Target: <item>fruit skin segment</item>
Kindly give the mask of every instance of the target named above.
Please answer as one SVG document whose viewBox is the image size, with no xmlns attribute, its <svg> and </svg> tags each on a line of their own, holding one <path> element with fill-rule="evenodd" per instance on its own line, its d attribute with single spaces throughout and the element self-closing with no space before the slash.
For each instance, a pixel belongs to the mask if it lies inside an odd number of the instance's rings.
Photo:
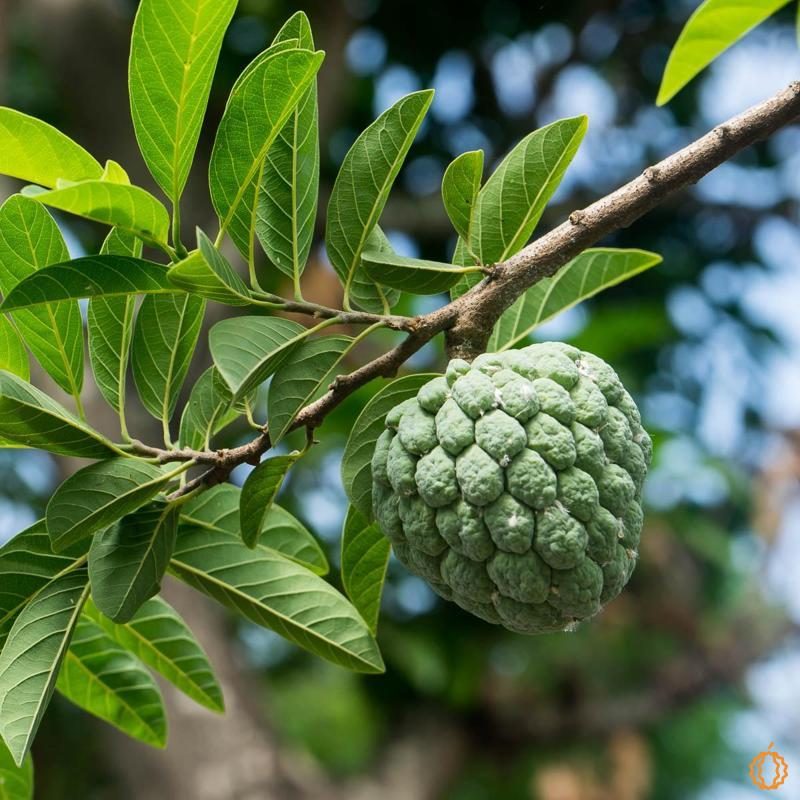
<svg viewBox="0 0 800 800">
<path fill-rule="evenodd" d="M 503 353 L 480 355 L 472 364 L 454 358 L 443 375 L 422 386 L 417 396 L 390 410 L 372 460 L 374 514 L 401 564 L 427 581 L 438 594 L 481 618 L 515 632 L 529 634 L 564 630 L 596 614 L 622 591 L 635 567 L 643 521 L 642 490 L 653 449 L 635 403 L 612 368 L 598 357 L 565 344 L 549 342 Z"/>
</svg>

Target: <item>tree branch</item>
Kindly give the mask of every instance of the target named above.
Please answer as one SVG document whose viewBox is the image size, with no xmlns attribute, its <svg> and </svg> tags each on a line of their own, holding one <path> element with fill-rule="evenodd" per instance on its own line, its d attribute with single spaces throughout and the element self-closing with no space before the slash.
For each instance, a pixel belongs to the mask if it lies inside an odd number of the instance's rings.
<svg viewBox="0 0 800 800">
<path fill-rule="evenodd" d="M 680 190 L 698 180 L 744 149 L 800 117 L 800 84 L 799 80 L 767 100 L 718 126 L 704 136 L 657 164 L 644 170 L 641 175 L 583 210 L 573 211 L 568 220 L 505 261 L 494 266 L 492 274 L 460 298 L 429 314 L 415 318 L 391 317 L 388 326 L 407 331 L 407 337 L 391 350 L 349 374 L 336 379 L 326 394 L 300 411 L 290 429 L 314 429 L 347 397 L 374 379 L 393 377 L 406 361 L 439 333 L 446 332 L 449 356 L 470 359 L 484 351 L 494 325 L 505 310 L 528 289 L 541 280 L 552 276 L 566 263 L 611 233 L 627 226 Z M 225 480 L 236 465 L 257 462 L 272 445 L 267 431 L 240 448 L 215 452 L 165 451 L 149 448 L 141 454 L 164 460 L 193 460 L 211 467 L 207 472 L 187 484 L 185 490 Z M 369 323 L 373 316 L 354 313 L 346 320 L 353 323 Z M 319 306 L 320 316 L 343 313 Z"/>
</svg>

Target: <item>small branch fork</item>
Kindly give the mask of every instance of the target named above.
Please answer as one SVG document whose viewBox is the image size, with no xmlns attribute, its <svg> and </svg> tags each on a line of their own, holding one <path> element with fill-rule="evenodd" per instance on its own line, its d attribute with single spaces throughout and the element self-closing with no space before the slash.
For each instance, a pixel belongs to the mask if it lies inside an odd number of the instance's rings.
<svg viewBox="0 0 800 800">
<path fill-rule="evenodd" d="M 290 429 L 306 428 L 311 433 L 343 400 L 376 377 L 392 378 L 408 359 L 441 332 L 445 332 L 449 356 L 471 359 L 485 350 L 493 326 L 505 310 L 532 285 L 555 274 L 566 263 L 608 235 L 627 226 L 683 188 L 694 183 L 741 151 L 800 118 L 800 80 L 768 99 L 729 120 L 644 172 L 628 183 L 584 209 L 574 211 L 565 222 L 490 270 L 491 274 L 464 295 L 436 311 L 416 318 L 382 316 L 357 312 L 345 312 L 307 303 L 279 299 L 283 310 L 354 325 L 382 323 L 386 327 L 406 332 L 406 338 L 392 349 L 349 374 L 337 378 L 323 396 L 300 411 Z M 201 487 L 224 482 L 236 466 L 246 463 L 255 464 L 272 447 L 267 429 L 242 447 L 220 451 L 161 450 L 133 442 L 132 452 L 162 462 L 193 461 L 210 469 L 186 484 L 175 494 L 180 497 Z"/>
</svg>

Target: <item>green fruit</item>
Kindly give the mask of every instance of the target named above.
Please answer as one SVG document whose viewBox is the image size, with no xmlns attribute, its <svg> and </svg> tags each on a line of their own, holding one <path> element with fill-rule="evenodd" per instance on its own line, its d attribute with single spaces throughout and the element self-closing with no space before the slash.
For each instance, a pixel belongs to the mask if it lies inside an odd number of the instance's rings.
<svg viewBox="0 0 800 800">
<path fill-rule="evenodd" d="M 372 463 L 374 516 L 393 546 L 397 558 L 410 570 L 427 581 L 438 594 L 483 619 L 524 634 L 564 630 L 593 615 L 620 593 L 634 569 L 642 523 L 641 493 L 652 449 L 635 404 L 612 368 L 597 357 L 560 343 L 545 343 L 506 353 L 480 355 L 472 365 L 460 359 L 451 361 L 444 376 L 430 381 L 412 398 L 392 409 L 376 446 Z"/>
</svg>

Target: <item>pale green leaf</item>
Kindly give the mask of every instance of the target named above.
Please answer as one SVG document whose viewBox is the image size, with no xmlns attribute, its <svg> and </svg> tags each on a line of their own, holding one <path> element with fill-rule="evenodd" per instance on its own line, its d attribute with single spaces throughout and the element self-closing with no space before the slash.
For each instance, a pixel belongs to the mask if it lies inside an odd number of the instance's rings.
<svg viewBox="0 0 800 800">
<path fill-rule="evenodd" d="M 322 575 L 328 573 L 329 567 L 324 551 L 308 529 L 292 515 L 274 502 L 271 511 L 263 521 L 259 539 L 259 546 L 274 550 L 317 574 Z M 181 527 L 196 527 L 229 533 L 237 538 L 241 538 L 240 513 L 241 489 L 230 484 L 225 484 L 213 488 L 188 503 L 182 512 Z"/>
<path fill-rule="evenodd" d="M 17 766 L 10 752 L 0 739 L 0 800 L 33 800 L 34 782 L 34 774 L 32 757 L 28 753 L 21 767 Z"/>
<path fill-rule="evenodd" d="M 23 342 L 15 326 L 6 316 L 0 315 L 0 370 L 9 372 L 27 381 L 30 377 L 30 370 L 27 351 Z"/>
<path fill-rule="evenodd" d="M 179 510 L 163 502 L 156 502 L 124 517 L 94 538 L 89 554 L 89 572 L 94 602 L 103 614 L 115 622 L 124 623 L 131 620 L 143 603 L 158 593 L 175 545 Z"/>
<path fill-rule="evenodd" d="M 165 295 L 154 295 L 145 298 L 138 312 L 133 337 L 131 358 L 134 380 L 140 399 L 147 410 L 157 419 L 168 421 L 172 417 L 197 344 L 205 312 L 206 302 L 203 298 L 183 293 Z"/>
<path fill-rule="evenodd" d="M 198 229 L 197 233 L 199 248 L 169 270 L 169 281 L 186 291 L 227 305 L 242 306 L 250 304 L 251 298 L 247 286 L 220 251 L 214 246 L 203 231 Z"/>
<path fill-rule="evenodd" d="M 132 34 L 129 76 L 131 111 L 139 147 L 153 177 L 173 203 L 177 203 L 184 189 L 194 156 L 224 35 L 236 8 L 237 0 L 142 0 L 137 11 Z"/>
<path fill-rule="evenodd" d="M 0 371 L 0 438 L 21 446 L 45 450 L 61 455 L 89 458 L 106 458 L 113 454 L 113 447 L 110 442 L 42 392 L 11 373 Z"/>
<path fill-rule="evenodd" d="M 541 280 L 523 294 L 502 316 L 496 325 L 488 346 L 489 352 L 506 350 L 523 342 L 535 328 L 565 310 L 605 289 L 618 284 L 661 262 L 661 257 L 655 253 L 639 250 L 622 250 L 607 248 L 598 248 L 585 251 L 560 269 L 554 277 Z"/>
<path fill-rule="evenodd" d="M 303 97 L 321 65 L 324 53 L 281 48 L 256 62 L 234 86 L 217 133 L 210 164 L 210 186 L 213 205 L 220 219 L 221 230 L 228 233 L 244 256 L 250 260 L 252 254 L 258 191 L 267 154 L 298 103 Z"/>
<path fill-rule="evenodd" d="M 353 343 L 353 338 L 344 336 L 327 336 L 304 341 L 292 354 L 291 358 L 276 371 L 270 383 L 268 399 L 269 431 L 272 444 L 277 444 L 288 431 L 298 411 L 315 400 L 320 392 L 326 390 L 337 368 Z"/>
<path fill-rule="evenodd" d="M 169 215 L 162 203 L 145 190 L 139 187 L 100 180 L 91 180 L 77 183 L 60 184 L 53 190 L 43 190 L 38 187 L 26 187 L 23 191 L 25 196 L 51 207 L 97 222 L 109 225 L 136 236 L 147 242 L 160 246 L 167 242 L 169 227 Z"/>
<path fill-rule="evenodd" d="M 0 292 L 6 297 L 22 281 L 43 268 L 69 259 L 69 253 L 57 225 L 47 211 L 38 204 L 19 195 L 13 195 L 0 207 Z M 83 381 L 83 336 L 81 315 L 77 302 L 52 303 L 44 307 L 16 312 L 12 317 L 22 338 L 43 368 L 63 390 L 75 396 L 79 396 Z"/>
<path fill-rule="evenodd" d="M 44 520 L 40 520 L 29 528 L 19 533 L 0 548 L 0 647 L 1 651 L 14 621 L 22 610 L 51 580 L 73 568 L 76 559 L 84 555 L 89 545 L 84 541 L 62 554 L 55 554 L 52 550 L 50 540 Z"/>
<path fill-rule="evenodd" d="M 74 299 L 98 297 L 119 297 L 135 294 L 174 294 L 178 290 L 169 282 L 166 269 L 159 264 L 128 256 L 110 255 L 94 255 L 42 268 L 23 280 L 9 293 L 0 310 L 7 311 L 30 308 Z"/>
<path fill-rule="evenodd" d="M 149 673 L 134 656 L 118 645 L 98 626 L 83 616 L 78 622 L 69 648 L 62 664 L 56 686 L 60 694 L 82 709 L 117 728 L 129 736 L 155 747 L 166 746 L 167 722 L 160 691 Z"/>
<path fill-rule="evenodd" d="M 120 297 L 96 297 L 91 299 L 88 305 L 87 324 L 90 361 L 98 388 L 105 399 L 123 421 L 126 395 L 127 371 L 132 337 L 136 298 L 134 294 Z M 142 250 L 142 241 L 115 229 L 110 232 L 103 245 L 101 254 L 140 258 Z"/>
<path fill-rule="evenodd" d="M 368 520 L 373 520 L 371 462 L 376 441 L 384 429 L 384 423 L 386 416 L 390 410 L 405 400 L 415 396 L 422 386 L 437 375 L 431 374 L 408 375 L 394 380 L 384 386 L 372 397 L 354 423 L 342 457 L 341 472 L 344 489 L 352 505 Z"/>
<path fill-rule="evenodd" d="M 294 279 L 297 289 L 312 245 L 317 211 L 320 166 L 318 104 L 316 81 L 312 81 L 267 153 L 258 192 L 255 229 L 260 242 L 270 261 L 284 274 Z M 275 43 L 295 40 L 301 49 L 314 50 L 314 43 L 310 24 L 304 12 L 298 11 L 286 23 L 276 37 Z"/>
<path fill-rule="evenodd" d="M 656 102 L 659 106 L 665 104 L 722 53 L 751 30 L 790 2 L 790 0 L 705 0 L 695 11 L 687 22 L 669 56 Z"/>
<path fill-rule="evenodd" d="M 172 478 L 173 474 L 160 467 L 137 459 L 120 457 L 96 463 L 82 469 L 72 475 L 58 487 L 47 505 L 46 518 L 48 531 L 54 551 L 62 552 L 71 545 L 113 524 L 118 520 L 142 507 L 158 494 Z"/>
<path fill-rule="evenodd" d="M 21 766 L 30 748 L 55 687 L 57 676 L 89 590 L 86 568 L 79 568 L 54 579 L 41 589 L 17 617 L 0 656 L 0 732 L 17 764 Z"/>
<path fill-rule="evenodd" d="M 210 367 L 202 374 L 193 387 L 181 418 L 179 438 L 181 446 L 198 450 L 207 449 L 214 435 L 238 418 L 239 414 L 233 407 L 233 395 L 224 380 L 215 367 Z"/>
<path fill-rule="evenodd" d="M 328 256 L 344 287 L 345 293 L 345 308 L 349 307 L 353 283 L 361 269 L 361 255 L 370 234 L 378 223 L 391 189 L 433 98 L 433 92 L 428 90 L 410 94 L 389 108 L 359 136 L 345 157 L 334 186 L 329 203 L 327 217 L 326 242 Z M 376 298 L 380 299 L 380 290 L 376 286 L 374 290 Z"/>
<path fill-rule="evenodd" d="M 48 124 L 13 109 L 0 107 L 0 173 L 43 186 L 54 187 L 59 179 L 74 180 L 99 179 L 103 172 L 102 166 L 87 152 L 67 136 Z"/>
<path fill-rule="evenodd" d="M 531 133 L 511 150 L 482 188 L 477 197 L 470 249 L 478 258 L 481 265 L 488 266 L 506 260 L 525 246 L 533 233 L 548 202 L 559 185 L 585 134 L 587 127 L 587 117 L 580 116 L 556 121 Z"/>
<path fill-rule="evenodd" d="M 391 548 L 390 543 L 377 524 L 368 522 L 358 510 L 350 505 L 345 521 L 342 535 L 341 556 L 341 573 L 343 586 L 347 595 L 361 614 L 373 635 L 377 633 L 381 599 Z"/>
<path fill-rule="evenodd" d="M 127 624 L 116 624 L 100 613 L 90 598 L 84 609 L 84 615 L 104 630 L 112 640 L 137 657 L 141 662 L 157 672 L 186 695 L 210 710 L 220 712 L 224 710 L 222 691 L 214 675 L 205 653 L 184 621 L 172 607 L 158 596 L 147 601 Z"/>
<path fill-rule="evenodd" d="M 254 548 L 258 543 L 264 524 L 272 509 L 275 500 L 289 471 L 299 457 L 299 452 L 294 454 L 274 456 L 263 461 L 250 472 L 242 488 L 240 499 L 240 519 L 242 540 L 250 548 Z"/>
<path fill-rule="evenodd" d="M 431 295 L 448 291 L 466 274 L 474 272 L 480 273 L 476 268 L 455 266 L 450 264 L 369 251 L 365 251 L 362 256 L 362 264 L 367 275 L 374 281 L 387 286 L 419 295 Z"/>
<path fill-rule="evenodd" d="M 442 197 L 446 212 L 458 235 L 465 241 L 471 242 L 473 214 L 482 179 L 484 164 L 484 154 L 482 150 L 464 152 L 450 164 L 445 172 L 442 182 Z"/>
<path fill-rule="evenodd" d="M 124 168 L 114 160 L 108 160 L 105 165 L 101 180 L 103 181 L 125 185 L 130 185 L 130 178 Z"/>
<path fill-rule="evenodd" d="M 234 400 L 238 400 L 249 394 L 278 369 L 302 340 L 308 335 L 308 330 L 299 324 L 282 318 L 270 317 L 246 316 L 225 320 L 214 325 L 210 332 L 209 339 L 210 348 L 214 363 L 233 393 Z"/>
<path fill-rule="evenodd" d="M 250 551 L 235 534 L 194 526 L 181 531 L 170 568 L 174 575 L 258 625 L 269 628 L 295 644 L 331 662 L 359 672 L 376 673 L 385 670 L 378 646 L 359 614 L 343 596 L 317 575 L 274 550 L 260 545 Z"/>
</svg>

